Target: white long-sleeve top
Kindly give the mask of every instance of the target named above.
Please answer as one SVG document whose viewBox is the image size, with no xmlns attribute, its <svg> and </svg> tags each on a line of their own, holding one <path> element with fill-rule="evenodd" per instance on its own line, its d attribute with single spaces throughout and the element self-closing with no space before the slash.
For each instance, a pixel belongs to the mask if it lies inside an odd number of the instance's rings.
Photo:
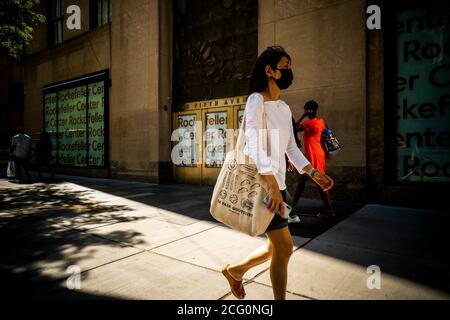
<svg viewBox="0 0 450 320">
<path fill-rule="evenodd" d="M 286 175 L 286 165 L 285 154 L 286 154 L 300 174 L 304 173 L 303 169 L 310 163 L 305 157 L 296 144 L 292 124 L 292 114 L 289 106 L 283 100 L 269 101 L 264 102 L 263 96 L 259 93 L 254 92 L 248 97 L 245 110 L 245 146 L 243 151 L 245 155 L 249 156 L 255 163 L 260 174 L 274 174 L 280 190 L 286 189 L 285 179 Z M 267 134 L 267 150 L 263 149 L 263 106 L 266 114 Z"/>
</svg>

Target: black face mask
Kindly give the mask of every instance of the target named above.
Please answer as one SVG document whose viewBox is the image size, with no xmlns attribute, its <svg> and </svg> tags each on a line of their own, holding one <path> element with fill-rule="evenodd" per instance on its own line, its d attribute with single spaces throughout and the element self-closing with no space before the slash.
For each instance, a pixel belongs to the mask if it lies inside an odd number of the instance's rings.
<svg viewBox="0 0 450 320">
<path fill-rule="evenodd" d="M 286 89 L 292 84 L 293 78 L 293 73 L 291 69 L 277 69 L 281 71 L 281 76 L 280 78 L 275 80 L 278 87 L 282 90 Z"/>
</svg>

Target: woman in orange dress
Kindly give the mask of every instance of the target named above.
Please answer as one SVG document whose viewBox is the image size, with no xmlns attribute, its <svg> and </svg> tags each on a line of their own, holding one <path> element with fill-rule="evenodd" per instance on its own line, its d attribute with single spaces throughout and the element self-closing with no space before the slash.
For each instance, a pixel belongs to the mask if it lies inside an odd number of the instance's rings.
<svg viewBox="0 0 450 320">
<path fill-rule="evenodd" d="M 323 119 L 318 117 L 317 114 L 318 104 L 312 100 L 306 103 L 304 107 L 305 112 L 297 122 L 297 131 L 303 132 L 304 144 L 304 155 L 310 162 L 313 167 L 323 174 L 326 172 L 326 154 L 322 146 L 321 139 L 322 130 L 326 129 L 326 125 Z M 319 192 L 324 202 L 325 210 L 317 215 L 319 217 L 334 217 L 335 213 L 331 203 L 329 191 L 325 191 L 321 188 L 319 188 Z M 303 193 L 308 176 L 304 174 L 301 175 L 292 199 L 292 206 L 294 212 L 299 199 Z M 292 212 L 289 220 L 295 222 L 300 219 L 296 219 L 296 213 Z M 304 121 L 302 121 L 306 118 L 310 119 Z"/>
</svg>

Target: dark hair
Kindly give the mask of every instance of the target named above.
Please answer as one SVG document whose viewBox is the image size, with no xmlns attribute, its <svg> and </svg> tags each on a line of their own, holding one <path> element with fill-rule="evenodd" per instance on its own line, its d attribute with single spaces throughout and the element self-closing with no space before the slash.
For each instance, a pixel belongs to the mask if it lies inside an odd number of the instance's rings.
<svg viewBox="0 0 450 320">
<path fill-rule="evenodd" d="M 276 69 L 278 63 L 283 56 L 291 60 L 289 54 L 285 51 L 283 47 L 279 46 L 271 46 L 266 49 L 258 58 L 253 69 L 250 80 L 249 93 L 250 94 L 263 91 L 267 88 L 268 84 L 268 80 L 266 75 L 265 68 L 268 64 L 272 69 Z"/>
<path fill-rule="evenodd" d="M 315 115 L 317 114 L 317 110 L 319 106 L 318 106 L 317 102 L 313 101 L 315 100 L 311 100 L 307 102 L 306 102 L 304 106 L 304 110 L 311 110 L 313 111 L 313 115 Z"/>
<path fill-rule="evenodd" d="M 25 133 L 25 129 L 22 127 L 18 127 L 17 130 L 17 134 L 24 134 Z"/>
</svg>

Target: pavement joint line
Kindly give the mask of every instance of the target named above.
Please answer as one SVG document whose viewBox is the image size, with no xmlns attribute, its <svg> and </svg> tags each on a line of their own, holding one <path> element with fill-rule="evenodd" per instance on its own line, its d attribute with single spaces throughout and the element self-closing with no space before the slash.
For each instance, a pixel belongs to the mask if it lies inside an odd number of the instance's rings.
<svg viewBox="0 0 450 320">
<path fill-rule="evenodd" d="M 182 237 L 183 238 L 176 239 L 168 242 L 164 244 L 159 245 L 150 249 L 145 250 L 147 251 L 151 251 L 162 247 L 173 243 L 178 241 L 186 239 L 193 236 L 197 235 L 206 231 L 208 231 L 214 228 L 218 227 L 218 225 L 216 225 L 200 231 L 190 235 Z"/>
<path fill-rule="evenodd" d="M 211 268 L 206 266 L 200 265 L 187 261 L 176 258 L 172 256 L 168 256 L 168 255 L 156 252 L 146 251 L 146 252 L 158 255 L 163 257 L 168 258 L 172 260 L 190 265 L 196 267 L 208 270 L 219 274 L 222 275 L 221 271 L 217 269 Z M 253 280 L 251 279 L 243 280 L 243 284 L 246 284 Z"/>
<path fill-rule="evenodd" d="M 89 269 L 81 270 L 80 274 L 84 274 L 88 272 L 107 265 L 129 258 L 136 255 L 141 254 L 145 252 L 143 249 L 142 251 L 131 254 L 127 256 L 110 261 L 90 268 Z M 67 280 L 67 276 L 62 276 L 60 277 L 55 277 L 50 279 L 50 282 L 58 285 L 62 281 L 63 281 Z M 59 288 L 50 288 L 49 291 L 51 291 Z"/>
<path fill-rule="evenodd" d="M 312 300 L 317 300 L 317 299 L 304 295 L 297 293 L 294 292 L 289 290 L 286 290 L 286 294 L 287 293 L 298 296 L 306 298 Z M 267 287 L 272 288 L 272 286 L 264 283 L 259 282 L 255 280 L 252 280 L 252 283 L 254 283 Z"/>
<path fill-rule="evenodd" d="M 172 260 L 186 264 L 200 268 L 215 272 L 220 273 L 220 271 L 212 268 L 207 267 L 200 265 L 195 264 L 191 262 L 182 260 L 177 258 L 160 253 L 156 252 L 146 251 L 145 252 L 158 255 L 162 257 L 168 258 Z"/>
<path fill-rule="evenodd" d="M 272 289 L 272 286 L 267 284 L 258 282 L 258 281 L 253 280 L 249 280 L 244 282 L 243 281 L 243 285 L 248 285 L 252 283 L 253 283 L 267 287 Z M 294 292 L 287 290 L 286 289 L 286 293 L 290 293 L 289 294 L 301 297 L 311 300 L 317 300 L 317 299 L 304 295 Z M 218 299 L 219 300 L 223 300 L 229 296 L 233 295 L 232 294 L 232 292 L 230 291 Z"/>
<path fill-rule="evenodd" d="M 123 195 L 121 196 L 127 199 L 132 198 L 137 198 L 145 196 L 154 195 L 154 193 L 146 192 L 148 193 L 143 193 L 131 195 Z"/>
<path fill-rule="evenodd" d="M 224 300 L 224 299 L 232 294 L 231 290 L 230 292 L 227 293 L 221 297 L 216 300 Z"/>
<path fill-rule="evenodd" d="M 92 230 L 94 230 L 98 228 L 109 226 L 119 223 L 122 223 L 119 221 L 117 222 L 113 222 L 105 224 L 98 225 L 98 226 L 86 229 L 80 228 L 82 227 L 88 224 L 89 223 L 84 223 L 76 226 L 70 227 L 66 227 L 80 232 L 86 232 Z"/>
<path fill-rule="evenodd" d="M 133 245 L 123 242 L 108 238 L 107 237 L 97 234 L 88 232 L 93 229 L 82 230 L 76 229 L 76 230 L 82 233 L 88 234 L 89 235 L 94 236 L 111 241 L 127 247 L 130 247 L 135 248 L 139 250 L 143 250 L 145 252 L 149 252 L 154 249 L 165 245 L 168 244 L 178 241 L 200 233 L 211 229 L 217 226 L 213 226 L 213 227 L 207 229 L 185 237 L 174 240 L 162 245 L 160 245 L 154 248 L 148 249 L 144 249 L 140 247 L 137 247 Z M 125 222 L 118 222 L 121 223 L 127 223 Z"/>
<path fill-rule="evenodd" d="M 87 235 L 92 236 L 110 241 L 118 244 L 122 246 L 123 247 L 128 247 L 140 250 L 143 252 L 147 251 L 147 250 L 125 243 L 112 239 L 107 238 L 103 236 L 93 233 L 88 232 L 93 229 L 87 229 L 83 230 L 68 226 L 63 226 L 65 225 L 55 223 L 53 226 L 57 226 L 68 230 L 80 233 Z"/>
<path fill-rule="evenodd" d="M 298 293 L 291 291 L 287 290 L 285 291 L 293 295 L 294 295 L 308 299 L 313 300 L 318 300 L 318 299 L 311 297 Z"/>
<path fill-rule="evenodd" d="M 211 268 L 196 264 L 187 261 L 181 260 L 177 258 L 160 253 L 148 251 L 150 253 L 156 254 L 163 257 L 168 258 L 170 259 L 178 262 L 185 263 L 192 266 L 204 269 L 211 271 L 220 275 L 222 275 L 221 271 L 216 269 Z M 246 284 L 253 282 L 254 282 L 252 277 L 251 279 L 246 279 L 248 280 L 243 279 L 243 285 Z M 228 293 L 218 299 L 219 300 L 221 300 L 229 295 L 233 294 L 232 293 L 230 290 Z"/>
<path fill-rule="evenodd" d="M 112 263 L 114 263 L 118 261 L 126 259 L 133 256 L 145 253 L 149 253 L 158 255 L 175 261 L 178 262 L 184 263 L 192 266 L 204 269 L 220 274 L 220 271 L 218 270 L 203 266 L 198 265 L 193 263 L 182 260 L 163 254 L 155 252 L 152 252 L 148 250 L 144 250 L 139 252 L 138 252 L 125 257 L 121 258 L 102 264 L 86 270 L 84 270 L 80 273 L 85 273 Z M 221 297 L 217 300 L 220 300 L 227 296 L 231 294 L 231 291 L 230 291 L 222 297 Z M 243 284 L 247 284 L 249 283 L 253 281 L 251 280 L 243 280 Z"/>
<path fill-rule="evenodd" d="M 49 222 L 48 225 L 53 226 L 63 227 L 64 228 L 76 231 L 81 232 L 88 230 L 91 230 L 100 227 L 106 226 L 106 225 L 102 225 L 88 229 L 80 229 L 80 227 L 89 223 L 85 223 L 75 226 L 66 226 L 60 222 L 55 222 L 53 223 L 47 219 L 50 219 L 47 217 L 43 217 L 39 216 L 39 213 L 32 213 L 34 214 L 29 214 L 29 217 L 32 219 L 36 219 L 45 222 Z M 114 223 L 106 224 L 109 225 L 114 224 L 120 222 L 116 222 Z"/>
<path fill-rule="evenodd" d="M 77 233 L 81 233 L 90 236 L 92 236 L 107 240 L 121 245 L 123 247 L 128 247 L 136 249 L 141 250 L 139 253 L 147 251 L 147 250 L 124 243 L 111 239 L 103 237 L 97 234 L 90 233 L 89 231 L 93 229 L 77 229 L 76 227 L 66 226 L 62 224 L 56 223 L 53 224 L 49 224 L 49 226 L 52 226 L 60 228 Z M 52 232 L 57 232 L 57 230 L 56 230 Z"/>
<path fill-rule="evenodd" d="M 79 228 L 86 225 L 89 223 L 84 223 L 77 226 L 71 227 L 68 228 L 73 228 L 73 229 L 81 232 L 93 230 L 104 227 L 110 226 L 115 224 L 133 222 L 138 221 L 136 220 L 134 221 L 119 221 L 103 224 L 87 229 L 81 229 Z M 153 218 L 155 217 L 142 217 L 142 219 L 140 219 L 140 221 Z"/>
<path fill-rule="evenodd" d="M 79 273 L 81 274 L 89 272 L 94 270 L 108 265 L 126 259 L 146 252 L 145 250 L 141 250 L 141 251 L 131 254 L 127 256 L 110 261 L 85 270 L 83 270 Z M 66 279 L 65 277 L 64 279 Z"/>
<path fill-rule="evenodd" d="M 129 255 L 104 263 L 91 268 L 84 270 L 81 271 L 80 274 L 85 273 L 104 266 L 120 261 L 139 254 L 145 253 L 146 251 L 139 248 L 133 247 L 135 249 L 139 249 L 141 251 L 133 253 Z M 59 282 L 67 279 L 67 277 L 56 277 L 51 279 L 51 282 Z M 66 229 L 71 229 L 64 226 L 60 226 Z M 95 235 L 89 234 L 89 235 L 93 236 L 97 236 Z M 128 245 L 124 247 L 132 247 Z M 79 233 L 83 233 L 87 234 L 85 232 L 81 232 Z M 119 244 L 123 246 L 120 242 Z M 109 240 L 111 239 L 107 239 L 105 240 Z M 116 242 L 118 241 L 114 241 L 112 242 Z M 79 230 L 74 230 L 77 231 Z"/>
</svg>

